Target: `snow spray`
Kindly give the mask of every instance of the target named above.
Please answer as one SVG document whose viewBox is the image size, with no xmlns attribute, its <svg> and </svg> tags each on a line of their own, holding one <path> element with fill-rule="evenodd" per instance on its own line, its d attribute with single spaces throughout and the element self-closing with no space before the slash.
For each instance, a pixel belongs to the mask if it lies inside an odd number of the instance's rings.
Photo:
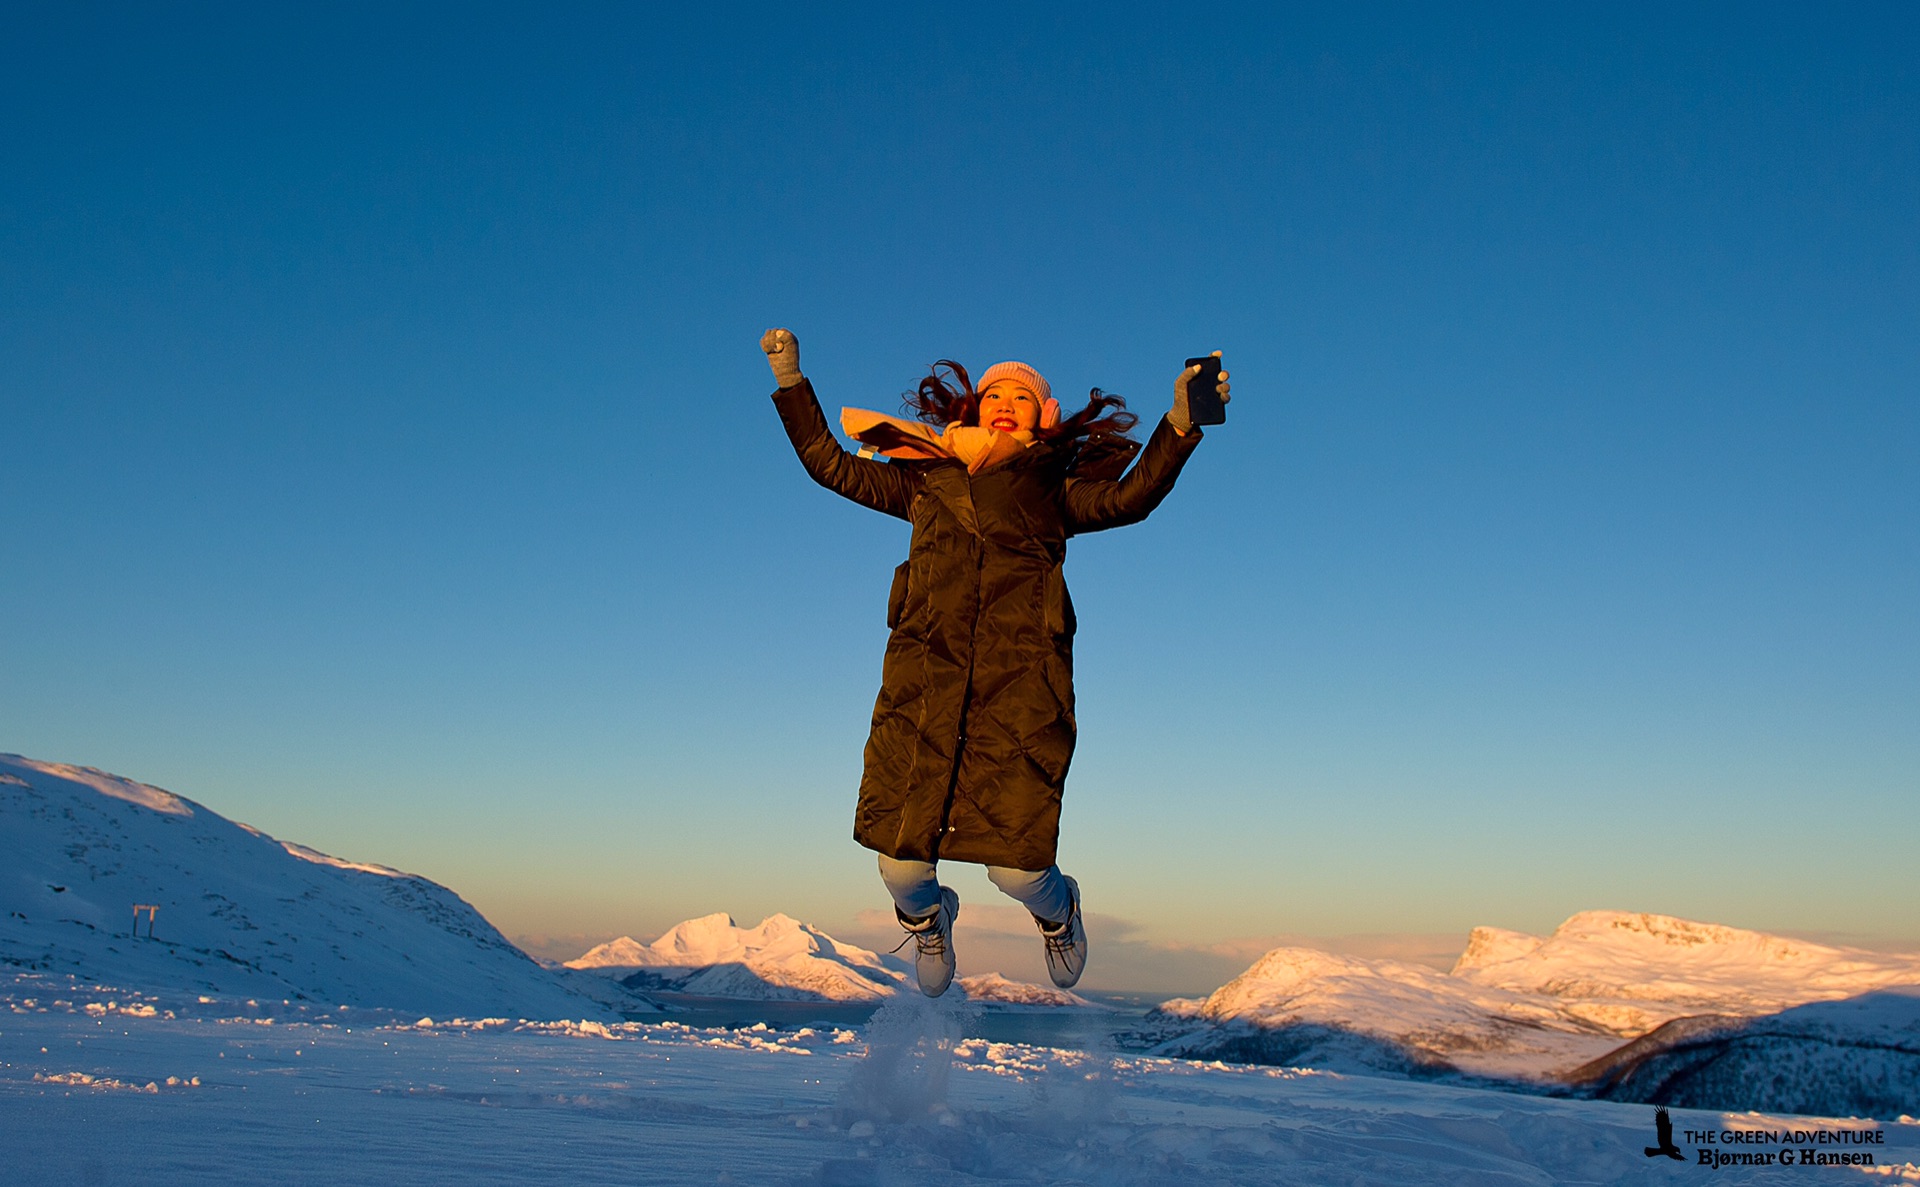
<svg viewBox="0 0 1920 1187">
<path fill-rule="evenodd" d="M 902 993 L 876 1011 L 866 1025 L 866 1056 L 858 1062 L 841 1094 L 837 1110 L 839 1124 L 849 1125 L 865 1121 L 911 1122 L 945 1112 L 954 1048 L 982 1010 L 962 1000 L 929 999 L 916 994 Z"/>
</svg>

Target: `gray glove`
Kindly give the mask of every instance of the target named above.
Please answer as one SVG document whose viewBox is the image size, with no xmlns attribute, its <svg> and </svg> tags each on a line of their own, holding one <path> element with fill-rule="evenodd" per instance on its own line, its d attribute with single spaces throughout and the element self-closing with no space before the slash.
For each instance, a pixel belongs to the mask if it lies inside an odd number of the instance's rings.
<svg viewBox="0 0 1920 1187">
<path fill-rule="evenodd" d="M 1166 419 L 1181 436 L 1187 435 L 1194 427 L 1189 414 L 1187 383 L 1201 372 L 1201 366 L 1195 365 L 1185 369 L 1176 379 L 1174 403 Z M 1218 386 L 1219 395 L 1223 405 L 1230 400 L 1228 377 L 1228 372 L 1221 370 Z M 1223 352 L 1216 350 L 1210 353 L 1219 358 Z"/>
<path fill-rule="evenodd" d="M 783 389 L 797 385 L 803 378 L 799 363 L 799 348 L 797 339 L 789 329 L 777 328 L 764 332 L 760 345 L 766 356 L 779 386 Z"/>
</svg>

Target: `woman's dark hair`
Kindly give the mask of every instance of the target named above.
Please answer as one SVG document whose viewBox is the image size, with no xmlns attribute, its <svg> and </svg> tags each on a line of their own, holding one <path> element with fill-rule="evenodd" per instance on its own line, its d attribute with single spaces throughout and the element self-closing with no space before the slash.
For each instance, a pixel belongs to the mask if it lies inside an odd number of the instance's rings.
<svg viewBox="0 0 1920 1187">
<path fill-rule="evenodd" d="M 928 375 L 920 380 L 916 391 L 903 394 L 903 408 L 922 421 L 942 428 L 952 423 L 976 424 L 978 419 L 979 401 L 973 389 L 968 371 L 957 361 L 944 359 L 933 364 Z"/>
<path fill-rule="evenodd" d="M 1138 446 L 1128 435 L 1140 418 L 1128 411 L 1123 397 L 1093 387 L 1087 405 L 1051 428 L 1035 429 L 1036 440 L 1085 439 L 1081 449 L 1083 461 L 1111 460 L 1108 455 L 1117 453 L 1122 466 Z M 978 424 L 979 399 L 966 368 L 952 359 L 936 361 L 914 391 L 903 395 L 903 409 L 926 423 L 942 427 L 955 422 L 970 425 Z"/>
</svg>

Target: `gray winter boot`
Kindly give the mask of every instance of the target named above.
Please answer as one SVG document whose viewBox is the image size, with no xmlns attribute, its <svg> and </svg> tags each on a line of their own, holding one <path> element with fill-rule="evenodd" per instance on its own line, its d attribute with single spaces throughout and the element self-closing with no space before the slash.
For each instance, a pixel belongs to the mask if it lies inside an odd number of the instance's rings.
<svg viewBox="0 0 1920 1187">
<path fill-rule="evenodd" d="M 1034 917 L 1044 940 L 1047 967 L 1052 981 L 1061 989 L 1070 989 L 1078 982 L 1085 966 L 1088 948 L 1080 907 L 1080 894 L 1077 883 L 1071 876 L 1065 876 L 1071 897 L 1071 909 L 1067 920 L 1058 923 Z"/>
<path fill-rule="evenodd" d="M 959 910 L 959 898 L 952 889 L 943 887 L 940 892 L 940 905 L 932 915 L 916 919 L 902 915 L 896 908 L 896 917 L 916 945 L 915 968 L 920 989 L 927 997 L 939 997 L 946 991 L 954 976 L 956 964 L 952 943 L 952 929 Z"/>
</svg>

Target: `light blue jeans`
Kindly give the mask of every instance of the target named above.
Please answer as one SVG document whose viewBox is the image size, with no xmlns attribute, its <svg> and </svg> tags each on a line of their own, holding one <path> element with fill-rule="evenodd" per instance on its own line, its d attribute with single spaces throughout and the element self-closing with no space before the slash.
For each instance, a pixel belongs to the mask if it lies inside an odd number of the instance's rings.
<svg viewBox="0 0 1920 1187">
<path fill-rule="evenodd" d="M 1066 921 L 1072 912 L 1071 891 L 1056 864 L 1038 872 L 991 866 L 986 867 L 989 880 L 1000 890 L 1021 903 L 1037 918 L 1053 923 Z M 881 876 L 900 913 L 910 918 L 923 918 L 938 910 L 940 888 L 934 863 L 897 860 L 882 854 L 878 858 Z"/>
</svg>

